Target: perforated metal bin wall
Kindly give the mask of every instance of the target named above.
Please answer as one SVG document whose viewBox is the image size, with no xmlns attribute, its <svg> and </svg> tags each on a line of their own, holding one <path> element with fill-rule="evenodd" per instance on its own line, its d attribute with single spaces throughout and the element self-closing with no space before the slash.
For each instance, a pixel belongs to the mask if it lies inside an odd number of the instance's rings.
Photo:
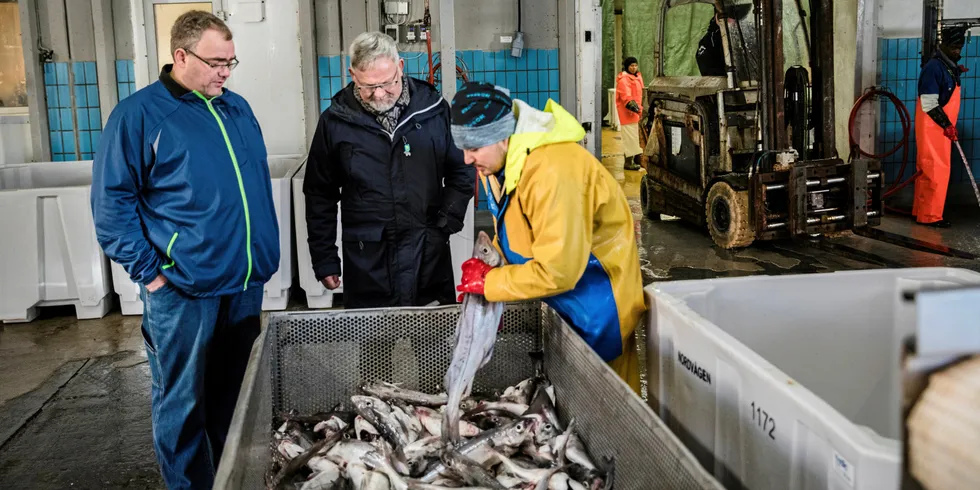
<svg viewBox="0 0 980 490">
<path fill-rule="evenodd" d="M 268 312 L 264 333 L 255 344 L 218 471 L 214 489 L 264 488 L 264 473 L 269 465 L 273 413 L 294 409 L 306 414 L 329 409 L 349 398 L 363 381 L 380 380 L 404 383 L 404 387 L 432 393 L 442 391 L 442 381 L 452 355 L 453 338 L 460 311 L 459 306 L 308 312 Z M 540 303 L 508 304 L 491 361 L 477 375 L 473 391 L 487 391 L 512 385 L 534 374 L 534 362 L 530 352 L 544 352 L 544 371 L 555 387 L 559 417 L 564 423 L 575 417 L 584 443 L 595 460 L 611 457 L 615 462 L 615 489 L 722 489 L 645 403 L 552 311 Z"/>
</svg>

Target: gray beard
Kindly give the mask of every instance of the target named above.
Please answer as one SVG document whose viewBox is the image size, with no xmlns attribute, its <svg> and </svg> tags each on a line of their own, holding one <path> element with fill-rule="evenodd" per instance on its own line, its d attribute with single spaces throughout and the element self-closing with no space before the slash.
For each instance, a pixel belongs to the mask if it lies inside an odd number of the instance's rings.
<svg viewBox="0 0 980 490">
<path fill-rule="evenodd" d="M 369 113 L 374 115 L 379 124 L 388 132 L 393 132 L 397 124 L 404 109 L 408 106 L 410 99 L 410 95 L 407 77 L 403 76 L 402 91 L 399 97 L 391 104 L 381 105 L 375 102 L 367 101 L 362 98 L 358 90 L 354 91 L 355 98 L 364 109 Z"/>
</svg>

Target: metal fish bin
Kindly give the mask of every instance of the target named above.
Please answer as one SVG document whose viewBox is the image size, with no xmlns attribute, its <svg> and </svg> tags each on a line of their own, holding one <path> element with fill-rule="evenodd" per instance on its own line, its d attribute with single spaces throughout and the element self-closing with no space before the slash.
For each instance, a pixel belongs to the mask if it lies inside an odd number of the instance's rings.
<svg viewBox="0 0 980 490">
<path fill-rule="evenodd" d="M 442 382 L 451 358 L 460 305 L 454 306 L 301 312 L 268 312 L 263 321 L 263 331 L 253 348 L 213 488 L 222 489 L 265 488 L 264 475 L 271 462 L 270 446 L 274 414 L 294 409 L 306 414 L 329 410 L 342 401 L 348 403 L 363 383 L 373 381 L 399 382 L 405 388 L 432 393 L 443 391 Z M 557 413 L 563 424 L 575 418 L 580 436 L 594 461 L 614 460 L 614 489 L 722 489 L 651 409 L 594 352 L 551 308 L 539 302 L 507 304 L 491 361 L 478 372 L 472 389 L 476 393 L 503 389 L 535 374 L 535 359 L 542 360 L 544 372 L 555 388 Z"/>
</svg>

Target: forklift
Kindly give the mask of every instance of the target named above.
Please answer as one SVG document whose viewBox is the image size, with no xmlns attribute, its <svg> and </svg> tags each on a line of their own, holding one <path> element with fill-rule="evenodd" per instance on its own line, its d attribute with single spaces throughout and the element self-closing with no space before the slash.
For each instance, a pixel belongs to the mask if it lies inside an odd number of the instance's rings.
<svg viewBox="0 0 980 490">
<path fill-rule="evenodd" d="M 879 225 L 883 212 L 882 194 L 884 177 L 880 161 L 859 158 L 844 162 L 835 149 L 834 61 L 833 0 L 811 0 L 810 25 L 800 0 L 795 1 L 805 40 L 799 63 L 785 69 L 783 10 L 782 0 L 662 0 L 657 42 L 658 52 L 655 74 L 646 89 L 649 111 L 643 124 L 649 137 L 644 153 L 646 172 L 640 187 L 643 214 L 656 221 L 664 213 L 706 227 L 715 244 L 726 249 L 746 247 L 757 241 L 820 236 Z M 711 76 L 665 73 L 665 26 L 677 8 L 706 12 L 712 8 L 725 66 Z M 693 25 L 697 29 L 708 28 L 707 22 Z"/>
</svg>

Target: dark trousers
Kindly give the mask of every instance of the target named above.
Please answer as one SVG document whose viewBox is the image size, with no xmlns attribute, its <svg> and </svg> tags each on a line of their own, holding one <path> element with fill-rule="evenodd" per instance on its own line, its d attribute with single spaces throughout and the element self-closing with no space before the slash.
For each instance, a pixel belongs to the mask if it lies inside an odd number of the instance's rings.
<svg viewBox="0 0 980 490">
<path fill-rule="evenodd" d="M 152 425 L 154 445 L 163 478 L 169 489 L 211 488 L 219 462 L 252 346 L 260 331 L 260 318 L 263 290 L 262 286 L 251 286 L 246 291 L 221 297 L 199 298 L 188 296 L 169 284 L 151 293 L 140 287 L 144 310 L 142 328 L 151 374 Z"/>
</svg>

